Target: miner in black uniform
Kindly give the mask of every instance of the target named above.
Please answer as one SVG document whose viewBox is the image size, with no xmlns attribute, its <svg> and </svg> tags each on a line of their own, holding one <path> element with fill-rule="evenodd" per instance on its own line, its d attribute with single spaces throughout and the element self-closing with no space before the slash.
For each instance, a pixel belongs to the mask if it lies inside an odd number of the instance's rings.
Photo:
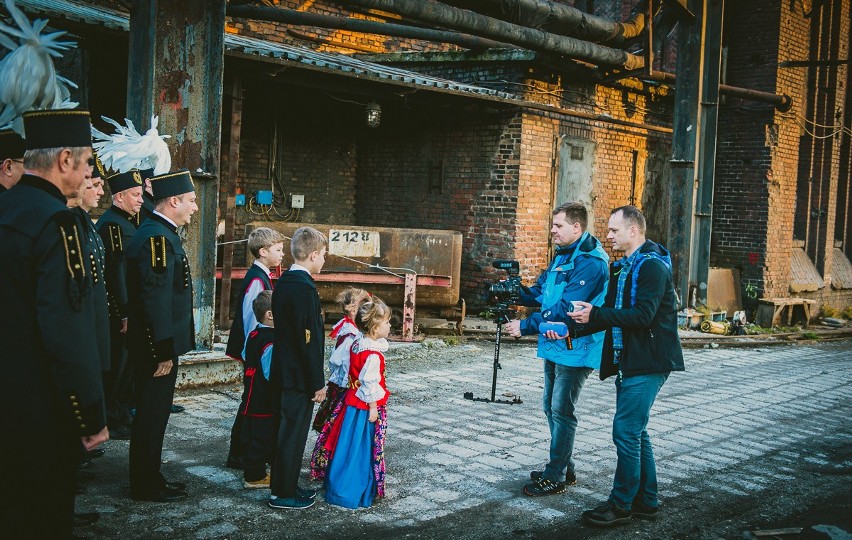
<svg viewBox="0 0 852 540">
<path fill-rule="evenodd" d="M 91 312 L 98 348 L 98 357 L 102 372 L 108 372 L 110 368 L 110 341 L 107 293 L 104 276 L 105 258 L 104 246 L 89 213 L 93 209 L 97 207 L 100 198 L 103 194 L 103 181 L 98 170 L 98 161 L 95 154 L 91 177 L 87 178 L 78 196 L 69 198 L 66 204 L 77 216 L 80 227 L 83 253 L 87 266 L 88 285 L 93 293 L 88 296 L 88 308 Z"/>
<path fill-rule="evenodd" d="M 168 482 L 160 472 L 162 446 L 176 383 L 179 356 L 195 348 L 192 302 L 192 281 L 187 257 L 176 230 L 178 226 L 187 225 L 198 208 L 190 173 L 183 171 L 157 176 L 151 179 L 156 205 L 154 213 L 141 224 L 126 248 L 126 264 L 128 300 L 128 345 L 134 380 L 137 411 L 132 425 L 130 447 L 130 480 L 131 496 L 137 500 L 164 502 L 180 500 L 187 496 L 184 485 L 177 482 Z"/>
<path fill-rule="evenodd" d="M 127 295 L 125 250 L 137 228 L 138 215 L 143 203 L 143 181 L 140 171 L 134 169 L 125 173 L 115 174 L 107 178 L 113 204 L 98 220 L 96 227 L 105 248 L 106 267 L 105 272 L 110 324 L 110 371 L 104 382 L 108 424 L 112 439 L 129 440 L 131 417 L 129 411 L 132 383 L 132 370 L 128 367 L 126 336 L 128 324 L 128 300 Z"/>
<path fill-rule="evenodd" d="M 2 130 L 0 133 L 0 193 L 4 192 L 16 184 L 22 176 L 24 169 L 23 162 L 23 158 L 25 150 L 25 141 L 15 132 L 11 130 Z"/>
<path fill-rule="evenodd" d="M 4 431 L 12 438 L 0 446 L 0 462 L 4 463 L 1 486 L 4 501 L 0 506 L 0 524 L 4 538 L 68 538 L 71 534 L 75 481 L 81 443 L 89 451 L 108 439 L 96 339 L 85 304 L 92 293 L 89 283 L 90 264 L 82 253 L 83 236 L 76 215 L 66 207 L 66 197 L 75 195 L 91 171 L 89 161 L 92 155 L 89 112 L 76 110 L 26 112 L 23 117 L 26 134 L 25 173 L 18 184 L 0 196 L 0 306 L 0 386 L 0 408 L 3 412 Z"/>
<path fill-rule="evenodd" d="M 142 207 L 137 215 L 137 225 L 142 223 L 146 219 L 155 211 L 156 201 L 154 197 L 151 180 L 153 176 L 154 169 L 145 169 L 139 171 L 141 175 L 144 189 L 142 193 L 143 201 Z"/>
</svg>

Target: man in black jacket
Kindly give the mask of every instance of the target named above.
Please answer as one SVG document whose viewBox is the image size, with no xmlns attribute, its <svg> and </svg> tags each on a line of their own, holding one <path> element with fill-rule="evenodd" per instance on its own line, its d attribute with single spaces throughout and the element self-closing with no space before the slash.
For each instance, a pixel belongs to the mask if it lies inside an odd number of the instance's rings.
<svg viewBox="0 0 852 540">
<path fill-rule="evenodd" d="M 616 374 L 617 403 L 613 426 L 613 436 L 618 458 L 613 487 L 608 501 L 582 514 L 588 524 L 607 526 L 627 521 L 632 517 L 655 517 L 658 509 L 656 469 L 651 443 L 646 429 L 654 399 L 672 371 L 684 371 L 683 357 L 677 330 L 677 302 L 673 286 L 670 255 L 663 247 L 645 238 L 645 220 L 640 210 L 633 206 L 623 206 L 612 211 L 607 236 L 616 251 L 625 251 L 625 256 L 611 265 L 609 286 L 604 306 L 597 307 L 585 302 L 576 302 L 575 312 L 569 314 L 576 323 L 578 336 L 606 330 L 600 370 L 601 380 Z"/>
<path fill-rule="evenodd" d="M 310 227 L 301 227 L 295 231 L 291 240 L 291 253 L 295 262 L 277 281 L 272 298 L 272 313 L 275 321 L 273 354 L 270 370 L 270 383 L 273 388 L 273 401 L 276 405 L 275 419 L 277 439 L 274 461 L 271 472 L 269 506 L 278 509 L 300 509 L 312 506 L 317 492 L 297 486 L 314 403 L 321 403 L 326 395 L 324 365 L 324 326 L 320 300 L 312 275 L 318 274 L 323 267 L 327 246 L 327 239 L 322 233 Z"/>
<path fill-rule="evenodd" d="M 104 384 L 107 407 L 107 418 L 112 439 L 126 440 L 130 438 L 131 417 L 129 412 L 132 383 L 132 370 L 128 368 L 126 340 L 128 317 L 128 299 L 127 294 L 125 248 L 130 242 L 137 229 L 138 214 L 142 206 L 142 177 L 140 171 L 134 169 L 125 173 L 119 173 L 106 178 L 112 195 L 112 205 L 98 220 L 96 227 L 105 248 L 105 274 L 109 313 L 110 339 L 110 370 Z"/>
<path fill-rule="evenodd" d="M 89 113 L 78 110 L 25 112 L 23 119 L 27 135 L 26 172 L 18 183 L 0 197 L 0 306 L 0 385 L 0 403 L 4 428 L 10 436 L 0 450 L 0 461 L 4 464 L 0 489 L 4 503 L 0 504 L 0 526 L 4 538 L 67 538 L 71 536 L 76 473 L 82 446 L 89 451 L 108 439 L 103 394 L 92 315 L 85 306 L 92 293 L 89 276 L 91 269 L 81 249 L 85 236 L 74 213 L 66 207 L 66 198 L 76 195 L 91 170 L 89 161 L 92 157 Z"/>
<path fill-rule="evenodd" d="M 177 232 L 177 227 L 189 224 L 192 216 L 198 209 L 190 172 L 183 171 L 152 177 L 153 191 L 157 204 L 154 212 L 139 227 L 126 249 L 126 265 L 128 302 L 128 346 L 134 377 L 137 411 L 132 425 L 129 456 L 131 496 L 137 500 L 168 502 L 180 500 L 187 497 L 184 483 L 167 481 L 160 472 L 163 441 L 173 399 L 178 367 L 178 356 L 196 348 L 192 307 L 192 281 L 188 260 Z"/>
</svg>

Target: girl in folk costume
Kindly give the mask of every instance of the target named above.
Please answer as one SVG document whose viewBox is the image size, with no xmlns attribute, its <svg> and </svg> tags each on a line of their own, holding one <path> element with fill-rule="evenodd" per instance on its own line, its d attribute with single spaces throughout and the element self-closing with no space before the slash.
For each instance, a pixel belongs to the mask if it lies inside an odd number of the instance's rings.
<svg viewBox="0 0 852 540">
<path fill-rule="evenodd" d="M 344 317 L 333 328 L 329 337 L 336 340 L 336 346 L 329 359 L 330 376 L 328 381 L 326 398 L 319 407 L 312 428 L 319 433 L 310 461 L 310 479 L 317 480 L 325 478 L 329 460 L 329 454 L 325 447 L 337 417 L 344 406 L 343 398 L 348 386 L 350 360 L 350 349 L 353 342 L 363 335 L 354 322 L 360 306 L 370 300 L 370 294 L 362 289 L 350 287 L 341 292 L 336 299 L 343 311 Z"/>
<path fill-rule="evenodd" d="M 390 331 L 390 309 L 382 302 L 375 298 L 361 306 L 356 317 L 356 323 L 364 335 L 352 344 L 350 357 L 349 388 L 344 397 L 345 407 L 336 422 L 326 446 L 331 452 L 326 482 L 326 502 L 349 508 L 370 507 L 375 497 L 384 497 L 385 464 L 384 459 L 384 442 L 387 425 L 386 404 L 389 394 L 386 386 L 384 352 L 389 348 L 386 339 Z"/>
</svg>

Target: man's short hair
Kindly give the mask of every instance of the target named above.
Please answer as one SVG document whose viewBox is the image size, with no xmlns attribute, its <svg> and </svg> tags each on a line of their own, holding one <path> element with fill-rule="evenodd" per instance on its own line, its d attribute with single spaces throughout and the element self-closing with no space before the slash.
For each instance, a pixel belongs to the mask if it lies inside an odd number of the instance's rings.
<svg viewBox="0 0 852 540">
<path fill-rule="evenodd" d="M 283 242 L 283 237 L 279 232 L 267 227 L 260 227 L 253 230 L 248 237 L 248 249 L 255 258 L 260 258 L 260 249 L 269 249 L 272 245 Z"/>
<path fill-rule="evenodd" d="M 267 311 L 271 311 L 272 299 L 272 290 L 262 290 L 252 303 L 252 307 L 255 317 L 258 322 L 262 321 Z"/>
<path fill-rule="evenodd" d="M 184 194 L 174 195 L 158 199 L 154 199 L 155 210 L 160 211 L 166 206 L 169 199 L 173 197 L 177 197 L 181 202 L 184 202 L 184 197 L 190 193 L 182 193 Z"/>
<path fill-rule="evenodd" d="M 295 261 L 305 261 L 313 251 L 319 252 L 329 244 L 325 235 L 319 231 L 311 227 L 301 227 L 295 231 L 291 240 L 291 255 Z"/>
<path fill-rule="evenodd" d="M 586 206 L 579 202 L 568 202 L 558 206 L 553 210 L 552 215 L 555 216 L 560 213 L 564 213 L 566 217 L 566 221 L 570 223 L 579 223 L 584 231 L 588 224 L 588 212 Z"/>
<path fill-rule="evenodd" d="M 631 205 L 626 205 L 613 209 L 610 214 L 613 215 L 622 211 L 623 218 L 626 223 L 631 226 L 636 226 L 640 233 L 644 234 L 646 230 L 646 221 L 644 216 L 640 209 Z"/>
<path fill-rule="evenodd" d="M 43 148 L 27 150 L 24 155 L 24 165 L 26 169 L 41 171 L 45 171 L 52 168 L 60 152 L 67 147 L 58 147 L 56 148 Z M 91 147 L 70 147 L 71 154 L 76 166 L 78 165 L 84 152 Z"/>
</svg>

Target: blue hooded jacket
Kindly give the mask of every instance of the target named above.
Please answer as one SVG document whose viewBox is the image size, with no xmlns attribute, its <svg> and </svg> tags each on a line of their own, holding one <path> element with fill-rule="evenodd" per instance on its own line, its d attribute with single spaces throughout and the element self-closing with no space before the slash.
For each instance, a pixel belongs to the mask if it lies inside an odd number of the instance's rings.
<svg viewBox="0 0 852 540">
<path fill-rule="evenodd" d="M 571 301 L 585 301 L 597 306 L 602 305 L 607 291 L 607 266 L 609 257 L 595 237 L 586 232 L 573 244 L 557 249 L 556 255 L 546 271 L 542 273 L 534 286 L 522 291 L 521 304 L 529 306 L 541 306 L 541 310 L 520 322 L 521 335 L 539 334 L 537 356 L 558 364 L 573 367 L 599 368 L 603 339 L 603 334 L 594 334 L 573 339 L 573 349 L 568 349 L 565 340 L 548 340 L 539 331 L 539 326 L 544 322 L 563 322 L 573 329 L 573 321 L 566 315 L 571 309 Z"/>
</svg>

